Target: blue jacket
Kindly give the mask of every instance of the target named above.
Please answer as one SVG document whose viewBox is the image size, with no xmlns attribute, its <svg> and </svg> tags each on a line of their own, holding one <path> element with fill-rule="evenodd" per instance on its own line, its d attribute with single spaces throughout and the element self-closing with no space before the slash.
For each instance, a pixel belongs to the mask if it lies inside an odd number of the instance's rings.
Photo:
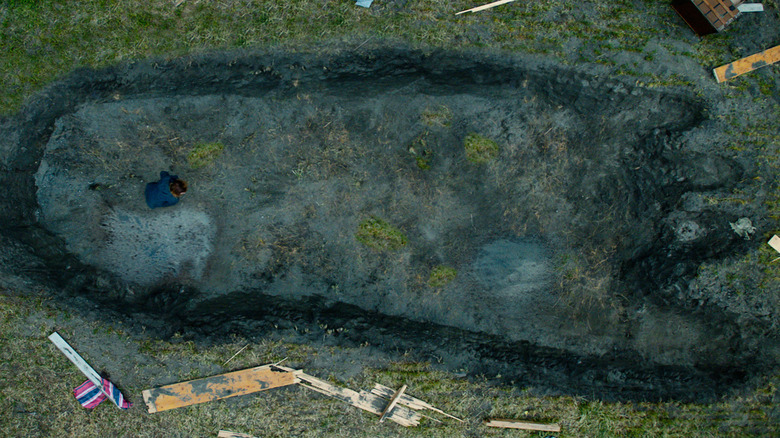
<svg viewBox="0 0 780 438">
<path fill-rule="evenodd" d="M 180 200 L 172 194 L 170 190 L 169 183 L 173 180 L 177 179 L 177 176 L 171 175 L 165 171 L 160 172 L 160 181 L 152 183 L 148 183 L 145 190 L 145 196 L 147 205 L 152 209 L 159 207 L 173 206 Z"/>
</svg>

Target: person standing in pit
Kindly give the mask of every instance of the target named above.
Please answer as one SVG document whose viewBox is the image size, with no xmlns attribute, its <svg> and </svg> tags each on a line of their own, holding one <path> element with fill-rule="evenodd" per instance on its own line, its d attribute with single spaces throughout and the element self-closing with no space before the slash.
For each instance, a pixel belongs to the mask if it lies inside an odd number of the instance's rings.
<svg viewBox="0 0 780 438">
<path fill-rule="evenodd" d="M 186 181 L 180 179 L 175 175 L 171 175 L 165 171 L 160 172 L 160 181 L 146 184 L 145 195 L 147 205 L 152 209 L 160 207 L 168 207 L 177 204 L 182 196 L 187 192 L 187 185 Z"/>
</svg>

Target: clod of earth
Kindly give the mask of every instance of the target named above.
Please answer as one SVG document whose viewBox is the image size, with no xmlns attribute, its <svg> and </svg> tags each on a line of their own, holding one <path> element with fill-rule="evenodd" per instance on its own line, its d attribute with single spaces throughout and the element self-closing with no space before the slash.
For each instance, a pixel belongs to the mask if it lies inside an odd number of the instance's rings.
<svg viewBox="0 0 780 438">
<path fill-rule="evenodd" d="M 751 243 L 733 233 L 728 222 L 740 218 L 702 200 L 729 192 L 746 174 L 736 160 L 698 151 L 709 141 L 705 123 L 707 102 L 680 90 L 645 89 L 554 65 L 389 49 L 321 58 L 314 55 L 216 54 L 193 58 L 131 63 L 96 71 L 82 70 L 52 86 L 29 104 L 21 114 L 0 124 L 2 249 L 4 267 L 42 266 L 37 280 L 58 284 L 64 302 L 87 299 L 144 321 L 162 337 L 181 330 L 204 337 L 244 331 L 257 335 L 285 330 L 303 341 L 321 340 L 322 326 L 342 327 L 335 342 L 376 345 L 387 350 L 411 351 L 424 361 L 436 356 L 444 366 L 495 375 L 522 385 L 621 399 L 712 398 L 773 360 L 760 351 L 777 343 L 747 322 L 739 311 L 710 304 L 683 305 L 702 262 L 714 263 L 746 253 Z M 144 204 L 143 187 L 165 168 L 190 182 L 189 194 L 176 207 L 150 210 Z"/>
</svg>

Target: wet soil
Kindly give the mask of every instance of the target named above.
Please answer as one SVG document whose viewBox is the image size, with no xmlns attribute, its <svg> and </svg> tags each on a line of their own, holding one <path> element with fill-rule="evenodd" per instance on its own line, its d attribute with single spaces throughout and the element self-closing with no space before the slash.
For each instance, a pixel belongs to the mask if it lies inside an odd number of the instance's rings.
<svg viewBox="0 0 780 438">
<path fill-rule="evenodd" d="M 59 285 L 64 303 L 100 305 L 167 337 L 178 331 L 199 340 L 239 332 L 249 336 L 341 345 L 365 345 L 472 374 L 482 374 L 540 391 L 633 400 L 665 399 L 708 400 L 777 364 L 776 293 L 753 299 L 751 308 L 725 300 L 701 298 L 702 264 L 738 259 L 761 243 L 738 236 L 729 224 L 748 216 L 759 229 L 767 226 L 760 204 L 734 205 L 707 202 L 745 185 L 757 172 L 749 157 L 724 156 L 710 151 L 725 129 L 709 117 L 710 100 L 682 89 L 642 88 L 588 71 L 527 59 L 389 48 L 337 55 L 224 53 L 126 64 L 103 70 L 77 71 L 34 99 L 20 115 L 1 121 L 2 184 L 9 189 L 0 196 L 3 257 L 0 264 L 21 283 L 48 282 Z M 188 181 L 191 189 L 176 207 L 150 210 L 143 201 L 143 189 L 165 169 Z M 355 238 L 361 221 L 379 217 L 405 234 L 407 243 L 398 250 L 374 250 Z M 498 143 L 498 157 L 481 164 L 468 159 L 463 140 L 474 132 Z M 192 168 L 186 157 L 199 143 L 223 143 L 223 152 L 204 167 Z M 431 273 L 441 265 L 455 270 L 454 280 L 443 285 L 431 282 Z"/>
</svg>

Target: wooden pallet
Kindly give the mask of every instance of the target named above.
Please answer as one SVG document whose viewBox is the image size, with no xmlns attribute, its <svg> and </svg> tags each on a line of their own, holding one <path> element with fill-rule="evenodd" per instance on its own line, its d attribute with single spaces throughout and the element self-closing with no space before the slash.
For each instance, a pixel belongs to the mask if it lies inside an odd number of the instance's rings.
<svg viewBox="0 0 780 438">
<path fill-rule="evenodd" d="M 694 0 L 694 4 L 717 31 L 722 31 L 725 27 L 727 25 L 737 17 L 740 13 L 735 4 L 730 0 Z"/>
<path fill-rule="evenodd" d="M 741 14 L 737 6 L 743 1 L 739 0 L 673 0 L 672 7 L 697 35 L 702 36 L 722 31 L 725 27 Z"/>
</svg>

